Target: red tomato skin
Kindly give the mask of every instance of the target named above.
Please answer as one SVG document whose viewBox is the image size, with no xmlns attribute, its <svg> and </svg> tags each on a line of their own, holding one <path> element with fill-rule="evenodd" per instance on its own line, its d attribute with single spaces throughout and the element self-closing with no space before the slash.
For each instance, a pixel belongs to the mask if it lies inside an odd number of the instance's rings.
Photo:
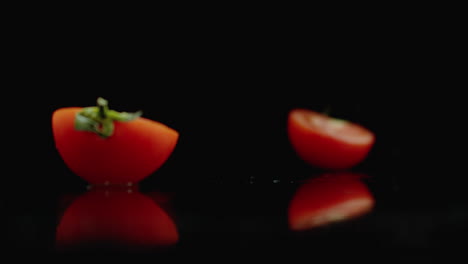
<svg viewBox="0 0 468 264">
<path fill-rule="evenodd" d="M 328 213 L 330 209 L 336 208 L 350 201 L 360 201 L 359 205 L 352 207 L 338 209 L 344 220 L 360 216 L 370 211 L 373 207 L 375 203 L 375 199 L 365 183 L 361 182 L 364 175 L 344 172 L 338 173 L 328 173 L 316 178 L 309 179 L 299 186 L 292 198 L 289 204 L 288 211 L 288 220 L 290 229 L 297 231 L 310 229 L 332 223 L 335 220 L 323 218 L 324 215 Z M 325 220 L 316 221 L 321 218 Z"/>
<path fill-rule="evenodd" d="M 292 147 L 300 158 L 309 164 L 323 169 L 342 170 L 351 168 L 362 162 L 367 156 L 371 149 L 375 141 L 375 137 L 372 132 L 368 131 L 372 136 L 372 140 L 365 144 L 352 144 L 337 139 L 331 136 L 326 135 L 320 132 L 302 124 L 293 117 L 293 114 L 298 111 L 302 111 L 306 113 L 317 114 L 309 110 L 299 109 L 295 109 L 289 113 L 287 128 L 288 138 Z"/>
<path fill-rule="evenodd" d="M 52 115 L 53 130 L 55 145 L 63 160 L 70 170 L 92 184 L 117 184 L 140 181 L 154 172 L 164 164 L 174 150 L 179 136 L 178 132 L 158 122 L 141 117 L 129 122 L 115 122 L 114 134 L 108 138 L 102 138 L 91 132 L 74 130 L 74 116 L 83 108 L 71 107 L 56 110 Z"/>
<path fill-rule="evenodd" d="M 130 250 L 149 249 L 174 245 L 178 242 L 179 236 L 176 225 L 169 215 L 150 198 L 139 192 L 128 192 L 124 190 L 103 190 L 91 190 L 75 199 L 64 212 L 56 229 L 56 248 L 64 250 L 106 245 L 122 247 Z"/>
</svg>

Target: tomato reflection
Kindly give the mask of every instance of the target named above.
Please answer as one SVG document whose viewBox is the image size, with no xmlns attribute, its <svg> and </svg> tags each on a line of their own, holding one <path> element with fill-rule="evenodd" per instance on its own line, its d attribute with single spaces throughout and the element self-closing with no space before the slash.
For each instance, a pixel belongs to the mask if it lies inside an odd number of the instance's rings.
<svg viewBox="0 0 468 264">
<path fill-rule="evenodd" d="M 288 213 L 289 229 L 296 231 L 306 230 L 345 220 L 352 219 L 363 215 L 371 211 L 375 203 L 374 197 L 366 185 L 361 179 L 367 175 L 348 172 L 342 172 L 338 173 L 327 173 L 315 178 L 311 178 L 299 186 L 289 204 Z"/>
<path fill-rule="evenodd" d="M 164 248 L 178 243 L 179 235 L 175 223 L 167 213 L 149 196 L 142 194 L 135 188 L 122 188 L 102 187 L 92 189 L 74 199 L 64 212 L 56 230 L 56 245 L 58 250 L 68 250 L 93 249 L 103 247 L 130 250 L 144 250 L 156 248 Z"/>
</svg>

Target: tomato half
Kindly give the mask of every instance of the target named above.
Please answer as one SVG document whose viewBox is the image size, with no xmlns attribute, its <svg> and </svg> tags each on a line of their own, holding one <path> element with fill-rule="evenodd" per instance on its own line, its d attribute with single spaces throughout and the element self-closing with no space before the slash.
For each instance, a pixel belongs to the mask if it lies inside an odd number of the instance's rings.
<svg viewBox="0 0 468 264">
<path fill-rule="evenodd" d="M 345 172 L 341 173 L 328 173 L 316 178 L 310 179 L 298 187 L 289 204 L 288 213 L 289 226 L 291 230 L 300 231 L 314 228 L 337 222 L 355 218 L 363 215 L 369 212 L 373 207 L 375 203 L 374 197 L 366 185 L 361 180 L 362 175 L 352 173 Z"/>
<path fill-rule="evenodd" d="M 375 134 L 368 129 L 353 122 L 333 118 L 329 116 L 307 109 L 294 109 L 289 112 L 288 119 L 287 128 L 289 140 L 294 150 L 301 159 L 310 164 L 317 167 L 327 169 L 347 169 L 352 167 L 363 161 L 367 156 L 375 141 Z"/>
<path fill-rule="evenodd" d="M 130 182 L 138 182 L 151 174 L 161 167 L 169 157 L 175 148 L 179 135 L 177 131 L 161 123 L 146 118 L 140 117 L 128 122 L 113 122 L 113 135 L 105 138 L 88 131 L 76 130 L 75 123 L 76 116 L 84 109 L 79 107 L 67 107 L 58 109 L 52 114 L 52 126 L 55 145 L 61 157 L 70 170 L 92 184 L 118 184 Z"/>
</svg>

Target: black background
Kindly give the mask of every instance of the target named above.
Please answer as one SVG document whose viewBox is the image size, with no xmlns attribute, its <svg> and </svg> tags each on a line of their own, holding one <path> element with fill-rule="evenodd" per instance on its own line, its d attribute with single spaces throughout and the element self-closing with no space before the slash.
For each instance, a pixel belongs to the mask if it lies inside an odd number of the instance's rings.
<svg viewBox="0 0 468 264">
<path fill-rule="evenodd" d="M 208 226 L 204 246 L 222 249 L 240 248 L 255 251 L 261 248 L 285 249 L 306 248 L 310 245 L 324 249 L 335 247 L 340 249 L 370 247 L 388 252 L 396 250 L 412 252 L 458 248 L 457 239 L 466 234 L 467 208 L 463 202 L 462 157 L 455 151 L 463 149 L 461 122 L 462 98 L 455 93 L 460 70 L 456 66 L 459 54 L 453 50 L 459 43 L 457 34 L 433 26 L 374 24 L 364 28 L 343 23 L 328 27 L 330 21 L 304 28 L 263 23 L 253 25 L 219 24 L 208 21 L 197 23 L 167 21 L 148 28 L 144 22 L 130 26 L 105 22 L 89 25 L 78 21 L 62 24 L 57 20 L 43 19 L 12 28 L 11 37 L 6 40 L 3 105 L 5 159 L 3 204 L 6 223 L 3 228 L 7 235 L 2 238 L 9 249 L 46 251 L 53 238 L 57 198 L 64 193 L 81 191 L 87 184 L 67 170 L 54 148 L 50 119 L 53 111 L 62 106 L 93 106 L 98 95 L 108 99 L 112 109 L 124 111 L 143 110 L 145 117 L 159 121 L 179 131 L 180 139 L 173 154 L 164 166 L 140 184 L 143 190 L 175 190 L 194 200 L 185 205 L 191 213 L 184 221 L 207 221 L 206 226 L 195 226 L 197 236 Z M 282 222 L 265 223 L 271 218 L 278 219 L 293 189 L 290 183 L 321 172 L 299 161 L 290 147 L 285 129 L 287 114 L 292 108 L 301 107 L 321 111 L 330 105 L 332 115 L 362 124 L 376 133 L 377 141 L 368 158 L 353 170 L 373 175 L 370 187 L 376 196 L 379 213 L 361 222 L 298 237 L 286 237 L 275 230 Z M 203 251 L 197 239 L 189 237 L 181 249 L 193 247 Z M 214 221 L 213 214 L 229 220 Z"/>
</svg>

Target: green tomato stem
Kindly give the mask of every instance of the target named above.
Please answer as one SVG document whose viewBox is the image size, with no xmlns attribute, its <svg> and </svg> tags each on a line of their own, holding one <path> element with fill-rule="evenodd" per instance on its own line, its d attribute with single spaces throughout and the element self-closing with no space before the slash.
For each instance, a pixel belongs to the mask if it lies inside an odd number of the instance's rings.
<svg viewBox="0 0 468 264">
<path fill-rule="evenodd" d="M 83 108 L 75 117 L 75 129 L 81 131 L 86 131 L 95 133 L 103 138 L 107 138 L 113 135 L 114 129 L 115 128 L 114 123 L 115 121 L 124 122 L 128 122 L 134 120 L 142 115 L 142 111 L 138 111 L 133 113 L 123 112 L 119 112 L 109 109 L 108 105 L 108 101 L 101 97 L 97 98 L 97 106 Z"/>
<path fill-rule="evenodd" d="M 99 117 L 102 119 L 106 119 L 107 115 L 108 110 L 109 112 L 108 101 L 100 97 L 97 99 L 97 103 L 99 110 Z"/>
</svg>

